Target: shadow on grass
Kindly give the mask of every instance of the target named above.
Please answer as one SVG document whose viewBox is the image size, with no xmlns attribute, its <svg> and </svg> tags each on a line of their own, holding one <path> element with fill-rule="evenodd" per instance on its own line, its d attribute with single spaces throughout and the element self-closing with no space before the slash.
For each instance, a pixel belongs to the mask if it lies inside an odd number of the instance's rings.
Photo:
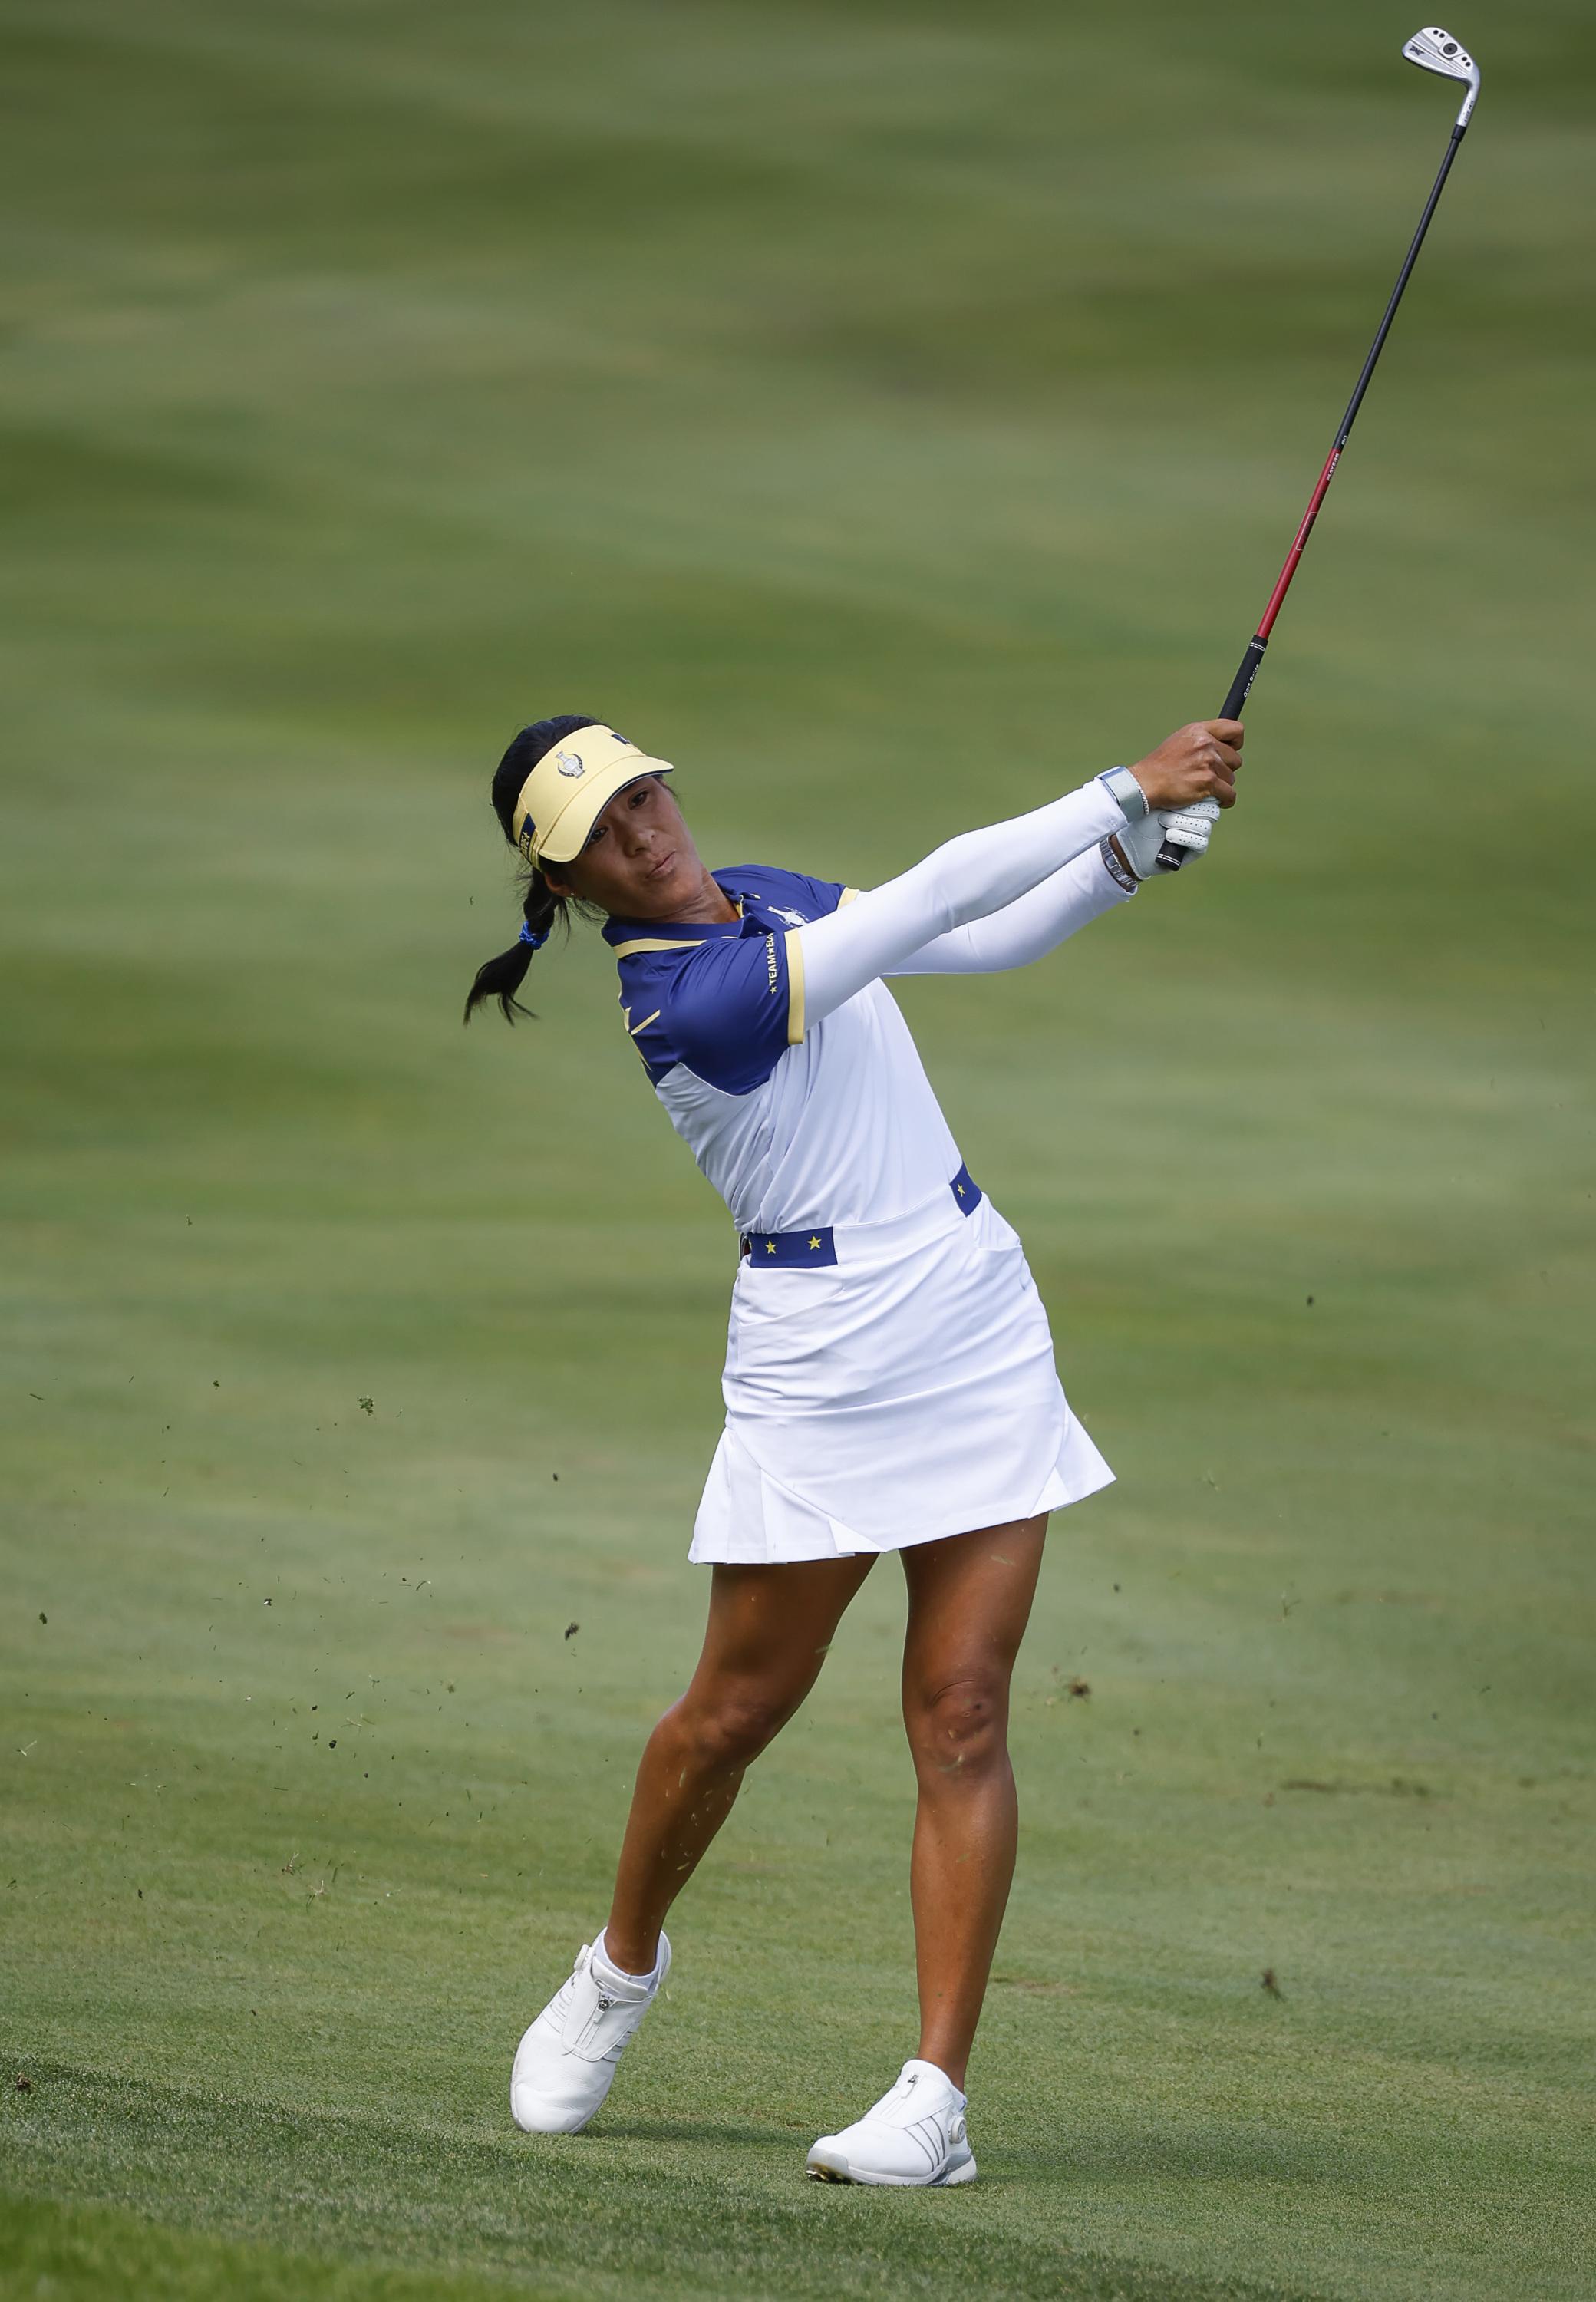
<svg viewBox="0 0 1596 2302">
<path fill-rule="evenodd" d="M 1319 2136 L 1299 2143 L 1283 2140 L 1276 2132 L 1227 2124 L 1222 2129 L 1196 2131 L 1163 2124 L 1140 2127 L 1120 2122 L 1070 2137 L 1054 2147 L 1008 2147 L 1002 2153 L 1004 2167 L 1012 2173 L 1030 2170 L 1054 2182 L 1071 2177 L 1087 2184 L 1120 2187 L 1130 2177 L 1169 2184 L 1231 2185 L 1249 2180 L 1289 2185 L 1298 2192 L 1326 2184 L 1343 2189 L 1357 2172 L 1349 2152 L 1327 2153 Z"/>
<path fill-rule="evenodd" d="M 1018 2215 L 1026 2161 L 1007 2153 L 1004 2179 L 928 2205 L 924 2193 L 832 2189 L 806 2181 L 800 2141 L 716 2123 L 633 2119 L 582 2138 L 491 2136 L 357 2108 L 304 2108 L 18 2058 L 32 2085 L 0 2098 L 0 2145 L 11 2191 L 29 2199 L 136 2214 L 181 2234 L 295 2252 L 325 2264 L 435 2267 L 441 2283 L 485 2276 L 559 2296 L 776 2298 L 806 2302 L 1000 2293 L 1019 2302 L 1308 2302 L 1301 2291 L 1187 2277 L 1071 2248 L 1046 2222 Z M 1038 2187 L 1054 2185 L 1071 2150 L 1032 2155 Z"/>
</svg>

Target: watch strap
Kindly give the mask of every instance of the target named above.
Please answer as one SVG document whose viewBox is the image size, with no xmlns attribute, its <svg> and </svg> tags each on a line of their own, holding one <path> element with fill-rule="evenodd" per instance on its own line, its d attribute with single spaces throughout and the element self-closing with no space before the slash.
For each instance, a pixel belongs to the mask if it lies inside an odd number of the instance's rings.
<svg viewBox="0 0 1596 2302">
<path fill-rule="evenodd" d="M 1117 765 L 1097 777 L 1114 797 L 1128 822 L 1134 824 L 1144 820 L 1149 812 L 1147 798 L 1136 777 L 1124 765 Z"/>
</svg>

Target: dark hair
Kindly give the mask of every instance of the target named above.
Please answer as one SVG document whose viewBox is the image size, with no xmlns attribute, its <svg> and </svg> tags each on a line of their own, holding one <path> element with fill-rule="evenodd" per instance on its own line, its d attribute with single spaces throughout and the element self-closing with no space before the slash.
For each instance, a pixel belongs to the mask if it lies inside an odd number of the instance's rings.
<svg viewBox="0 0 1596 2302">
<path fill-rule="evenodd" d="M 492 778 L 491 802 L 507 842 L 514 845 L 513 821 L 516 803 L 527 775 L 550 749 L 584 727 L 602 724 L 591 715 L 566 714 L 543 719 L 520 729 L 502 756 Z M 513 1024 L 517 1013 L 533 1015 L 516 997 L 536 947 L 520 939 L 480 967 L 466 998 L 463 1019 L 467 1025 L 478 1004 L 495 996 L 506 1021 Z M 523 912 L 527 930 L 544 938 L 558 926 L 568 933 L 573 899 L 552 893 L 540 869 L 531 868 L 524 892 Z"/>
</svg>

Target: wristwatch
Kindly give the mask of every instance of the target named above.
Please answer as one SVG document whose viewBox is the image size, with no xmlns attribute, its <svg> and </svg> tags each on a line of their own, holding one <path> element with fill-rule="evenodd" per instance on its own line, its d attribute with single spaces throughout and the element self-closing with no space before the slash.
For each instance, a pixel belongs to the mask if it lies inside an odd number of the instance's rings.
<svg viewBox="0 0 1596 2302">
<path fill-rule="evenodd" d="M 1124 765 L 1117 765 L 1097 777 L 1114 797 L 1128 822 L 1134 824 L 1146 819 L 1150 811 L 1147 796 L 1135 775 Z"/>
</svg>

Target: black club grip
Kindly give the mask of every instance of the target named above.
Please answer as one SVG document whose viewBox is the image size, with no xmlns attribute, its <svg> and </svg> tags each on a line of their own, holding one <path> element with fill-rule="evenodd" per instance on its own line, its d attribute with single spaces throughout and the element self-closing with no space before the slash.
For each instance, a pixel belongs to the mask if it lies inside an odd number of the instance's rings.
<svg viewBox="0 0 1596 2302">
<path fill-rule="evenodd" d="M 1256 634 L 1249 643 L 1219 716 L 1222 719 L 1239 719 L 1268 643 L 1266 637 Z M 1166 838 L 1161 845 L 1156 860 L 1157 867 L 1161 871 L 1174 872 L 1181 868 L 1189 851 Z"/>
</svg>

